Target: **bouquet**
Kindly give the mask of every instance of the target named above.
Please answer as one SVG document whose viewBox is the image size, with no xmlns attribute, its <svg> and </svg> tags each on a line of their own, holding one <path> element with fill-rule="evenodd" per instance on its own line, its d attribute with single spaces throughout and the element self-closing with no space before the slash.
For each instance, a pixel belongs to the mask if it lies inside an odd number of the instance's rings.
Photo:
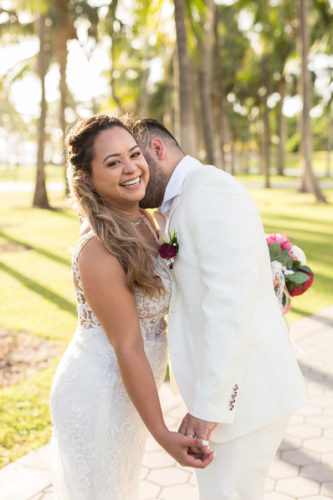
<svg viewBox="0 0 333 500">
<path fill-rule="evenodd" d="M 297 246 L 292 244 L 288 238 L 283 234 L 270 234 L 265 238 L 268 244 L 272 269 L 273 280 L 275 292 L 280 303 L 282 311 L 286 314 L 290 308 L 291 297 L 300 295 L 306 292 L 312 284 L 314 277 L 312 270 L 306 264 L 306 257 L 303 251 Z"/>
</svg>

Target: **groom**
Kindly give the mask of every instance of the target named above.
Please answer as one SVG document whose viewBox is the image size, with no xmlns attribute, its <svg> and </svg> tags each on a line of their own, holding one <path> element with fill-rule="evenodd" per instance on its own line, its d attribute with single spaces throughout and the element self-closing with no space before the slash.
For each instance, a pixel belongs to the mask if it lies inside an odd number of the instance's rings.
<svg viewBox="0 0 333 500">
<path fill-rule="evenodd" d="M 210 447 L 216 452 L 211 466 L 197 472 L 201 500 L 260 500 L 263 496 L 266 474 L 284 433 L 289 415 L 306 402 L 303 380 L 290 343 L 287 327 L 273 289 L 270 261 L 264 232 L 258 212 L 251 198 L 237 180 L 225 172 L 185 155 L 176 140 L 162 124 L 152 119 L 135 121 L 132 130 L 149 165 L 150 179 L 141 207 L 146 208 L 160 207 L 155 216 L 167 240 L 175 230 L 179 245 L 173 268 L 174 283 L 169 315 L 169 353 L 174 376 L 188 409 L 179 429 L 184 434 L 210 440 Z"/>
</svg>

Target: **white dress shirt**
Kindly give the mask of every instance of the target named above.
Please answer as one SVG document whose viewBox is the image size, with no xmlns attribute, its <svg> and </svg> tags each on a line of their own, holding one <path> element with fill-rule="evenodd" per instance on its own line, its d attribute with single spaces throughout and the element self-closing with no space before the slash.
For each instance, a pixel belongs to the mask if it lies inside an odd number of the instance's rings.
<svg viewBox="0 0 333 500">
<path fill-rule="evenodd" d="M 166 218 L 170 216 L 170 211 L 173 199 L 180 194 L 182 189 L 183 183 L 187 174 L 193 167 L 193 158 L 187 154 L 178 164 L 172 174 L 166 187 L 162 204 L 159 210 Z"/>
</svg>

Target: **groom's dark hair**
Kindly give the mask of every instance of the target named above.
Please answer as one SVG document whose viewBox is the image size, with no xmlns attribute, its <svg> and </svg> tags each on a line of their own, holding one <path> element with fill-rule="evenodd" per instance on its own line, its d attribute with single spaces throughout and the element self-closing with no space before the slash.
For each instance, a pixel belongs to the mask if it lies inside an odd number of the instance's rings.
<svg viewBox="0 0 333 500">
<path fill-rule="evenodd" d="M 128 124 L 129 128 L 136 139 L 139 143 L 140 148 L 144 149 L 148 148 L 151 141 L 154 137 L 158 137 L 171 146 L 175 147 L 182 150 L 178 142 L 168 129 L 160 122 L 157 120 L 148 118 L 146 119 L 139 119 L 135 121 L 132 121 Z"/>
</svg>

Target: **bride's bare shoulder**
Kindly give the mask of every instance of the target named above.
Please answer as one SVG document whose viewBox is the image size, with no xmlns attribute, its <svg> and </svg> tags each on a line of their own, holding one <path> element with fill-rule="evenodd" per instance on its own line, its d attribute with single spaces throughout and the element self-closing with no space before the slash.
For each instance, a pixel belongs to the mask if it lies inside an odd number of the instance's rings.
<svg viewBox="0 0 333 500">
<path fill-rule="evenodd" d="M 85 244 L 80 253 L 78 260 L 78 264 L 81 276 L 84 275 L 98 278 L 98 276 L 102 276 L 112 272 L 113 275 L 123 275 L 123 270 L 117 258 L 109 252 L 97 238 L 93 235 Z"/>
</svg>

